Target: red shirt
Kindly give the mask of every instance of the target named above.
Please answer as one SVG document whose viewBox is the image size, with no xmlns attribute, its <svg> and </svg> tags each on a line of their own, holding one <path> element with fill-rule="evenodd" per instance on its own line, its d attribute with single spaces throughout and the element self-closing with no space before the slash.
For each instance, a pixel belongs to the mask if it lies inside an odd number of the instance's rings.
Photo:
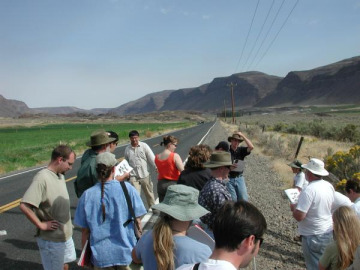
<svg viewBox="0 0 360 270">
<path fill-rule="evenodd" d="M 158 171 L 158 180 L 162 180 L 163 179 L 177 181 L 179 177 L 180 173 L 180 172 L 177 168 L 174 159 L 174 154 L 172 151 L 166 160 L 160 160 L 157 154 L 155 157 L 155 163 L 157 167 Z"/>
</svg>

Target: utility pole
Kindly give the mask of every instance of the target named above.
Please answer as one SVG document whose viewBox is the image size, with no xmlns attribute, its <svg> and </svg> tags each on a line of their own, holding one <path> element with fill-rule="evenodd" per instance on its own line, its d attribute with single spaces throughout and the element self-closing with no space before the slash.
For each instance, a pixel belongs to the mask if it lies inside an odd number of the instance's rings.
<svg viewBox="0 0 360 270">
<path fill-rule="evenodd" d="M 238 85 L 235 82 L 235 84 L 232 82 L 229 84 L 226 85 L 229 86 L 231 89 L 231 94 L 232 110 L 232 123 L 235 124 L 234 108 L 234 95 L 233 90 L 234 86 Z"/>
<path fill-rule="evenodd" d="M 225 102 L 226 102 L 224 98 L 224 121 L 226 122 L 226 103 Z"/>
</svg>

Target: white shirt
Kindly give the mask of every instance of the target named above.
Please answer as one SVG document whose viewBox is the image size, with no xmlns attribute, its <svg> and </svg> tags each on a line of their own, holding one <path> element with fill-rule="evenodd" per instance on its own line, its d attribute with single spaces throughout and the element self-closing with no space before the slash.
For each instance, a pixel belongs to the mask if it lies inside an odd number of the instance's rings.
<svg viewBox="0 0 360 270">
<path fill-rule="evenodd" d="M 342 206 L 347 206 L 352 207 L 353 203 L 351 201 L 348 197 L 344 195 L 339 192 L 335 191 L 334 196 L 334 203 L 333 203 L 331 212 L 333 213 L 336 209 Z"/>
<path fill-rule="evenodd" d="M 152 164 L 150 165 L 154 168 L 156 168 L 155 161 L 154 163 L 155 158 L 154 154 L 150 148 L 147 144 L 143 142 L 139 142 L 138 146 L 134 147 L 131 144 L 126 147 L 124 155 L 129 164 L 133 169 L 130 173 L 130 176 L 134 176 L 137 178 L 144 178 L 148 176 L 149 174 L 148 168 L 148 164 Z"/>
<path fill-rule="evenodd" d="M 295 175 L 293 179 L 294 181 L 294 187 L 298 187 L 302 189 L 302 190 L 306 188 L 305 187 L 308 185 L 308 181 L 305 179 L 305 175 L 304 172 L 300 171 L 302 172 L 300 172 L 296 174 Z"/>
<path fill-rule="evenodd" d="M 360 198 L 358 198 L 358 200 L 357 198 L 352 206 L 351 206 L 354 210 L 359 218 L 360 218 Z"/>
<path fill-rule="evenodd" d="M 208 259 L 208 260 L 200 264 L 198 269 L 201 270 L 237 270 L 235 266 L 229 262 L 224 260 L 220 260 Z M 194 266 L 194 264 L 186 264 L 177 268 L 176 270 L 192 270 Z"/>
<path fill-rule="evenodd" d="M 298 222 L 298 230 L 300 235 L 317 235 L 330 232 L 333 228 L 333 224 L 331 210 L 332 206 L 334 202 L 334 189 L 332 185 L 328 182 L 322 179 L 310 182 L 306 189 L 300 193 L 298 203 L 296 209 L 302 212 L 306 213 L 306 217 L 302 221 Z"/>
</svg>

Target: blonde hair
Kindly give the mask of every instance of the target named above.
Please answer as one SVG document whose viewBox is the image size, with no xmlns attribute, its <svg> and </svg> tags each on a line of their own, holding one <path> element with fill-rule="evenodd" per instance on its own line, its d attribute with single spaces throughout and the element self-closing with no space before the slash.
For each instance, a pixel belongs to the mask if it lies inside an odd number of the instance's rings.
<svg viewBox="0 0 360 270">
<path fill-rule="evenodd" d="M 154 252 L 157 264 L 157 270 L 175 270 L 174 255 L 174 244 L 171 226 L 170 225 L 171 221 L 173 218 L 165 214 L 163 214 L 158 220 L 155 224 L 153 230 L 153 240 L 154 238 L 153 244 Z"/>
<path fill-rule="evenodd" d="M 354 210 L 349 207 L 345 206 L 341 206 L 333 213 L 334 235 L 336 242 L 338 250 L 338 266 L 341 270 L 345 269 L 353 262 L 355 251 L 360 244 L 360 221 Z"/>
</svg>

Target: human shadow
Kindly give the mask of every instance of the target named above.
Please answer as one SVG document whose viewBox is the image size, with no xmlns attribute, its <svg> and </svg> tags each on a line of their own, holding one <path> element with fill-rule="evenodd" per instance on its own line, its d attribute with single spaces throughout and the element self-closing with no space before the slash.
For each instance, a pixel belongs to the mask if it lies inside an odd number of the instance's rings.
<svg viewBox="0 0 360 270">
<path fill-rule="evenodd" d="M 0 253 L 1 269 L 4 270 L 12 270 L 16 269 L 29 270 L 42 270 L 43 268 L 41 264 L 27 261 L 17 260 L 7 258 L 5 253 L 1 252 Z"/>
<path fill-rule="evenodd" d="M 29 241 L 25 241 L 17 239 L 7 239 L 3 241 L 10 244 L 11 244 L 17 248 L 22 249 L 33 250 L 37 250 L 38 248 L 38 247 L 36 242 Z"/>
</svg>

